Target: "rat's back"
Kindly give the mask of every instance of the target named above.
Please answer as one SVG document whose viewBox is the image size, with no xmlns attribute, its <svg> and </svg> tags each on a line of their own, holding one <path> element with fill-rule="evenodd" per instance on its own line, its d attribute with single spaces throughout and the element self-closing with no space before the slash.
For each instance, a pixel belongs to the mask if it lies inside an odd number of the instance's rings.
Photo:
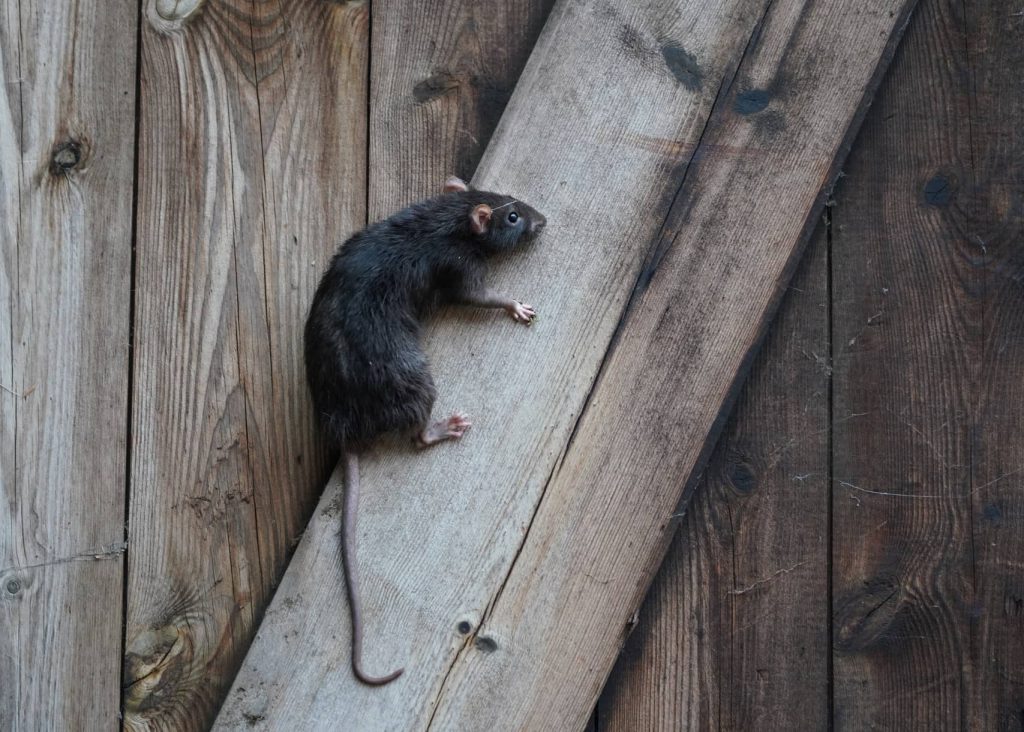
<svg viewBox="0 0 1024 732">
<path fill-rule="evenodd" d="M 317 415 L 327 435 L 342 446 L 368 442 L 380 434 L 422 420 L 420 402 L 432 403 L 434 390 L 419 343 L 420 327 L 417 302 L 420 290 L 429 285 L 429 273 L 412 249 L 420 244 L 395 235 L 390 221 L 382 221 L 353 236 L 336 252 L 315 293 L 305 330 L 305 356 L 307 375 Z"/>
</svg>

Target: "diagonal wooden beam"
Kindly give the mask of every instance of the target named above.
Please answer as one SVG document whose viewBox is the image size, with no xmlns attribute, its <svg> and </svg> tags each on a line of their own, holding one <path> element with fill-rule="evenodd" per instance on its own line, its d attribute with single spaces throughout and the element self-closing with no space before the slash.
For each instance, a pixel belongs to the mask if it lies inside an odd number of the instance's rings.
<svg viewBox="0 0 1024 732">
<path fill-rule="evenodd" d="M 506 190 L 538 205 L 549 217 L 551 232 L 533 251 L 502 266 L 495 283 L 541 306 L 542 319 L 534 331 L 521 331 L 488 315 L 462 313 L 438 320 L 427 342 L 441 392 L 437 411 L 460 407 L 477 416 L 477 426 L 466 442 L 421 455 L 396 446 L 379 449 L 364 461 L 365 498 L 359 540 L 367 597 L 369 666 L 406 665 L 406 676 L 385 689 L 362 688 L 351 676 L 335 512 L 341 486 L 333 480 L 281 586 L 217 722 L 224 729 L 254 721 L 317 728 L 344 722 L 351 729 L 571 728 L 583 726 L 672 531 L 675 513 L 776 306 L 819 205 L 821 189 L 830 183 L 913 5 L 912 0 L 875 0 L 851 10 L 838 0 L 812 4 L 739 0 L 710 7 L 688 2 L 565 2 L 553 11 L 474 180 L 479 186 Z"/>
</svg>

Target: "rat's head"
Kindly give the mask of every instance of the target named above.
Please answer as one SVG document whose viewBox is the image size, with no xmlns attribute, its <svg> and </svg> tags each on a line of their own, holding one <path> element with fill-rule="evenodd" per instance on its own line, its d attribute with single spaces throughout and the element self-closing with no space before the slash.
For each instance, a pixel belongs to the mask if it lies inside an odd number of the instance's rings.
<svg viewBox="0 0 1024 732">
<path fill-rule="evenodd" d="M 457 193 L 470 203 L 467 225 L 470 232 L 485 251 L 500 252 L 529 242 L 536 238 L 547 222 L 545 217 L 538 211 L 523 202 L 508 196 L 491 192 L 472 190 L 460 178 L 452 177 L 445 182 L 444 193 Z"/>
</svg>

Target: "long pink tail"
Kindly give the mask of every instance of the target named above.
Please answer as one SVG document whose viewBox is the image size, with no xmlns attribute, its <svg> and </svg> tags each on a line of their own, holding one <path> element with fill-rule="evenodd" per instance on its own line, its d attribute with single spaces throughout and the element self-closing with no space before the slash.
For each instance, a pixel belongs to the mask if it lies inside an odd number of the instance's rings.
<svg viewBox="0 0 1024 732">
<path fill-rule="evenodd" d="M 376 677 L 366 674 L 362 668 L 362 636 L 361 603 L 358 586 L 358 576 L 354 551 L 356 535 L 355 528 L 358 509 L 359 487 L 359 470 L 358 455 L 347 451 L 344 456 L 346 479 L 342 535 L 342 551 L 352 623 L 352 665 L 355 676 L 362 682 L 369 685 L 384 685 L 396 679 L 403 673 L 404 669 L 400 669 L 382 677 Z"/>
</svg>

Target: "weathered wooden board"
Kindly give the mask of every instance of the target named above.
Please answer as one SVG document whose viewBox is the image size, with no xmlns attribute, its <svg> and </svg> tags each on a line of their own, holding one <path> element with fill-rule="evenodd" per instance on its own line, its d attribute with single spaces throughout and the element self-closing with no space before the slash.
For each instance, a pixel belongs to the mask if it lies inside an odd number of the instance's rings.
<svg viewBox="0 0 1024 732">
<path fill-rule="evenodd" d="M 1019 170 L 1024 150 L 1017 133 L 1024 108 L 1024 87 L 1020 78 L 1021 48 L 1010 38 L 1020 22 L 999 2 L 953 5 L 928 0 L 922 8 L 852 164 L 835 211 L 835 410 L 868 413 L 866 420 L 835 425 L 835 719 L 837 728 L 1017 729 L 1024 704 L 1020 615 L 1021 490 L 1024 465 L 1020 452 L 1021 235 L 1024 221 Z"/>
<path fill-rule="evenodd" d="M 723 436 L 712 457 L 598 705 L 601 730 L 827 729 L 829 716 L 829 609 L 828 605 L 829 521 L 829 310 L 827 229 L 822 223 L 787 293 Z"/>
<path fill-rule="evenodd" d="M 960 10 L 942 2 L 925 2 L 849 167 L 834 213 L 835 413 L 861 412 L 866 418 L 834 425 L 834 572 L 835 722 L 840 729 L 889 728 L 961 729 L 966 719 L 962 670 L 969 662 L 970 533 L 971 395 L 980 309 L 971 291 L 981 284 L 974 245 L 961 235 L 960 208 L 951 204 L 950 180 L 970 175 L 968 91 L 959 80 L 967 70 Z M 934 58 L 951 60 L 936 68 Z"/>
<path fill-rule="evenodd" d="M 970 67 L 970 132 L 972 176 L 964 176 L 957 196 L 967 218 L 965 233 L 971 263 L 984 262 L 982 322 L 975 416 L 971 431 L 971 542 L 974 601 L 970 606 L 971 649 L 975 666 L 968 705 L 970 725 L 975 728 L 1008 730 L 1024 728 L 1024 448 L 1024 253 L 1024 137 L 1020 134 L 1024 117 L 1024 47 L 1024 8 L 990 0 L 965 3 L 968 59 Z"/>
<path fill-rule="evenodd" d="M 506 105 L 554 0 L 514 0 L 498 3 L 481 3 L 470 0 L 430 0 L 414 3 L 391 0 L 376 0 L 372 7 L 372 52 L 369 118 L 369 220 L 379 220 L 412 201 L 437 194 L 443 181 L 453 173 L 469 180 L 478 163 Z"/>
<path fill-rule="evenodd" d="M 447 669 L 472 635 L 514 557 L 539 498 L 585 400 L 647 252 L 683 176 L 721 86 L 733 70 L 763 10 L 763 3 L 743 0 L 714 8 L 670 1 L 644 4 L 563 2 L 553 11 L 475 180 L 480 186 L 504 189 L 539 205 L 549 216 L 549 234 L 532 250 L 501 264 L 492 283 L 540 306 L 541 320 L 529 331 L 490 313 L 453 313 L 437 321 L 427 344 L 441 392 L 437 412 L 461 407 L 476 419 L 474 428 L 462 442 L 422 454 L 394 445 L 363 458 L 363 498 L 359 542 L 368 617 L 367 666 L 406 665 L 406 675 L 385 689 L 360 688 L 350 676 L 348 624 L 338 556 L 336 503 L 340 486 L 333 482 L 295 557 L 218 721 L 225 728 L 261 719 L 267 725 L 330 726 L 342 707 L 352 728 L 414 728 L 426 725 Z"/>
<path fill-rule="evenodd" d="M 300 329 L 313 291 L 334 244 L 365 222 L 368 8 L 360 3 L 217 0 L 174 4 L 148 0 L 143 8 L 134 400 L 125 702 L 128 728 L 201 729 L 208 726 L 243 656 L 250 637 L 328 471 L 328 453 L 317 437 L 303 378 Z"/>
<path fill-rule="evenodd" d="M 137 5 L 128 1 L 61 3 L 10 0 L 0 5 L 0 729 L 112 729 L 119 715 L 129 330 Z"/>
</svg>

